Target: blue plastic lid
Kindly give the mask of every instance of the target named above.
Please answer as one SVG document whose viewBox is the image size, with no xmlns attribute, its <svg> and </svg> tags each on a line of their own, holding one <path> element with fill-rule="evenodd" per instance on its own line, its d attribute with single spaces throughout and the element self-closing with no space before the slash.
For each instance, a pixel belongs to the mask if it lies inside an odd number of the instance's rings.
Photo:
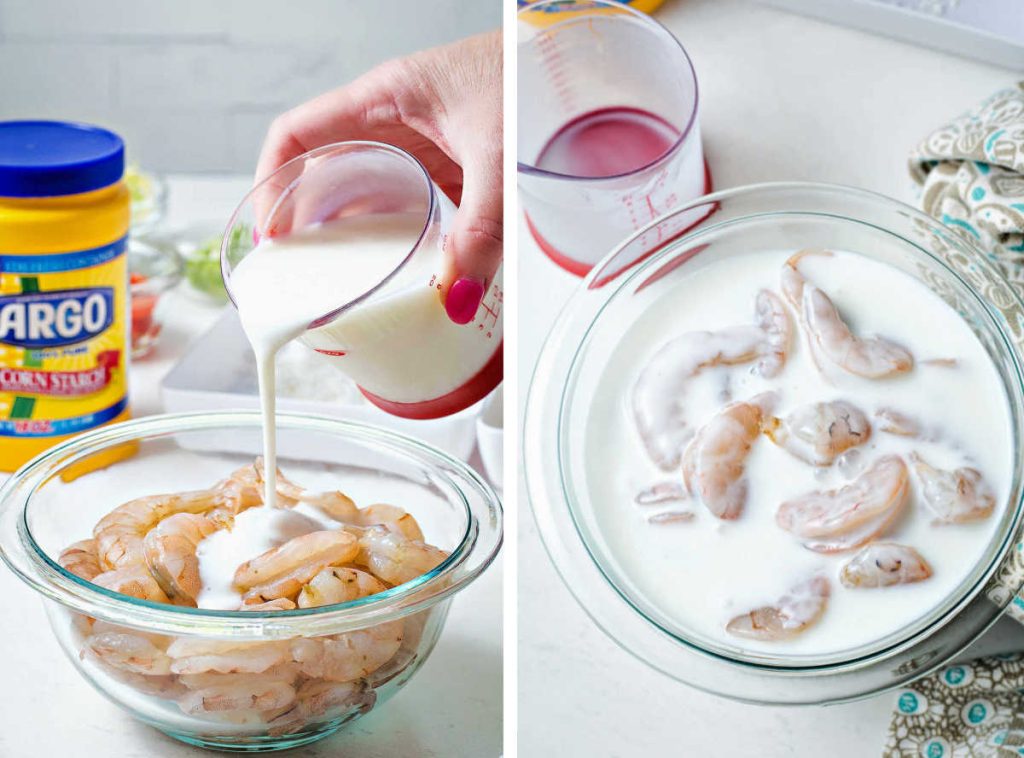
<svg viewBox="0 0 1024 758">
<path fill-rule="evenodd" d="M 0 197 L 46 197 L 74 194 L 100 189 L 120 180 L 124 172 L 124 143 L 120 137 L 111 131 L 84 124 L 55 121 L 0 121 Z"/>
</svg>

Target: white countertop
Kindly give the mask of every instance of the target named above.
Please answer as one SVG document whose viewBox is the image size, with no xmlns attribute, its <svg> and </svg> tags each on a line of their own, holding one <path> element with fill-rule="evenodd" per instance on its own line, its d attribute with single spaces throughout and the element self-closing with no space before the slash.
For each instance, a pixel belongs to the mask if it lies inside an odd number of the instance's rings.
<svg viewBox="0 0 1024 758">
<path fill-rule="evenodd" d="M 906 169 L 906 154 L 926 133 L 1016 78 L 1012 72 L 738 0 L 671 0 L 655 16 L 679 37 L 694 61 L 700 83 L 702 132 L 716 190 L 760 181 L 813 180 L 861 186 L 914 204 L 913 188 Z M 888 695 L 846 705 L 792 709 L 738 704 L 693 690 L 651 669 L 613 643 L 585 615 L 554 572 L 528 512 L 524 484 L 520 482 L 519 587 L 519 753 L 526 758 L 558 754 L 563 757 L 680 755 L 719 758 L 751 755 L 850 758 L 879 755 L 892 706 Z M 518 375 L 521 407 L 539 348 L 561 306 L 579 282 L 544 258 L 520 223 L 519 338 Z M 1005 620 L 986 641 L 991 649 L 1024 648 L 1024 630 Z"/>
<path fill-rule="evenodd" d="M 422 670 L 389 702 L 327 740 L 286 754 L 308 758 L 327 758 L 343 754 L 365 758 L 393 758 L 397 756 L 434 756 L 474 758 L 497 756 L 501 748 L 502 615 L 502 559 L 500 555 L 487 572 L 454 600 L 442 637 Z M 48 629 L 41 599 L 4 567 L 0 567 L 0 595 L 6 599 L 0 615 L 0 642 L 6 662 L 0 680 L 0 758 L 26 758 L 75 754 L 120 758 L 194 758 L 212 753 L 178 743 L 135 721 L 92 689 L 64 658 Z M 192 339 L 213 323 L 221 310 L 176 289 L 159 307 L 168 309 L 169 319 L 155 352 L 131 367 L 132 408 L 136 416 L 160 412 L 159 383 Z M 210 221 L 223 224 L 251 183 L 247 177 L 172 177 L 167 224 L 173 226 Z"/>
</svg>

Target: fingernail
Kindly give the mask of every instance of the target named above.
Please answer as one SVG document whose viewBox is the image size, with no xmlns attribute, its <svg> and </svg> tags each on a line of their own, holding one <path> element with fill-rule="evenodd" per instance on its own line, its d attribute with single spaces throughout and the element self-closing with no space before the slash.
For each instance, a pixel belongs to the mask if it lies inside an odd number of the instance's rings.
<svg viewBox="0 0 1024 758">
<path fill-rule="evenodd" d="M 481 302 L 484 294 L 483 284 L 479 280 L 464 277 L 457 280 L 451 287 L 445 301 L 446 313 L 455 324 L 466 324 L 472 321 Z"/>
</svg>

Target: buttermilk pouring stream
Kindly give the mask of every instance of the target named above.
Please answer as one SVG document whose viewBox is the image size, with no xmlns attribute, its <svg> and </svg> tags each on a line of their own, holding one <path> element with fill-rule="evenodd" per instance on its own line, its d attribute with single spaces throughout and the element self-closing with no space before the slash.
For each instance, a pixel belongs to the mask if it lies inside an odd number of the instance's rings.
<svg viewBox="0 0 1024 758">
<path fill-rule="evenodd" d="M 265 501 L 275 503 L 275 355 L 294 338 L 329 357 L 336 367 L 353 379 L 369 402 L 395 415 L 416 419 L 436 418 L 463 410 L 484 397 L 502 380 L 502 288 L 500 271 L 490 285 L 471 323 L 454 324 L 445 313 L 446 231 L 455 209 L 412 156 L 381 143 L 353 142 L 323 147 L 289 162 L 253 190 L 234 217 L 225 239 L 251 236 L 255 245 L 240 254 L 226 246 L 221 259 L 225 281 L 257 360 L 267 475 Z M 252 224 L 248 235 L 231 235 L 239 224 Z"/>
</svg>

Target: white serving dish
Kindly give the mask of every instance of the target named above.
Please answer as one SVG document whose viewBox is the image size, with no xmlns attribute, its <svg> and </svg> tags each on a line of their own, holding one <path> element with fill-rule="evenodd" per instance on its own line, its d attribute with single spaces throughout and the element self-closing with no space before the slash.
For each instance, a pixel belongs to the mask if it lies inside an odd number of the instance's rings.
<svg viewBox="0 0 1024 758">
<path fill-rule="evenodd" d="M 1019 0 L 759 0 L 766 4 L 835 23 L 898 39 L 1017 70 L 1024 68 L 1024 10 Z"/>
</svg>

